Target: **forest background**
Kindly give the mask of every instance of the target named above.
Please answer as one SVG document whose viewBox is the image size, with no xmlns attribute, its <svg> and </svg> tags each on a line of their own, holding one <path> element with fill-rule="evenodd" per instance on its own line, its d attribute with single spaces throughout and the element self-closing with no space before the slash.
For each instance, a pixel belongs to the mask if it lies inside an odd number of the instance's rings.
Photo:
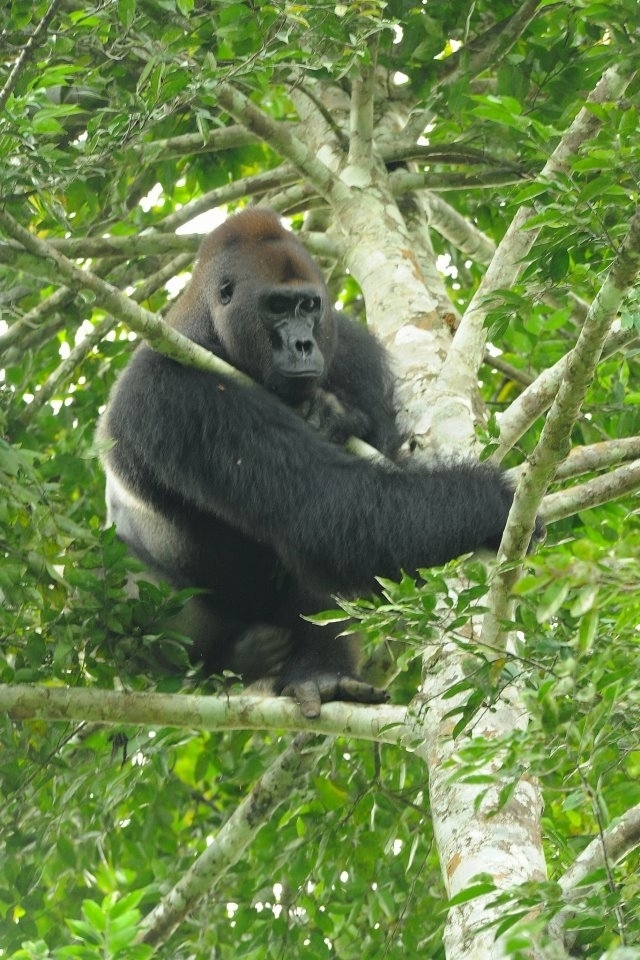
<svg viewBox="0 0 640 960">
<path fill-rule="evenodd" d="M 363 2 L 298 4 L 215 0 L 122 0 L 93 3 L 17 0 L 0 11 L 0 541 L 0 779 L 1 803 L 0 956 L 4 960 L 323 957 L 356 958 L 640 957 L 640 535 L 639 189 L 638 4 L 633 0 L 546 2 Z M 392 354 L 412 456 L 489 456 L 521 481 L 497 567 L 472 558 L 385 587 L 382 598 L 339 607 L 359 620 L 371 677 L 388 682 L 392 703 L 374 707 L 328 704 L 318 722 L 302 722 L 295 702 L 252 697 L 189 677 L 184 643 L 157 626 L 182 599 L 147 583 L 134 603 L 122 591 L 134 563 L 104 524 L 103 483 L 92 434 L 111 385 L 141 336 L 193 363 L 160 320 L 188 276 L 203 232 L 246 203 L 266 204 L 280 212 L 323 266 L 336 304 L 370 325 Z M 536 512 L 547 521 L 547 543 L 524 557 Z M 159 671 L 158 652 L 177 669 Z"/>
</svg>

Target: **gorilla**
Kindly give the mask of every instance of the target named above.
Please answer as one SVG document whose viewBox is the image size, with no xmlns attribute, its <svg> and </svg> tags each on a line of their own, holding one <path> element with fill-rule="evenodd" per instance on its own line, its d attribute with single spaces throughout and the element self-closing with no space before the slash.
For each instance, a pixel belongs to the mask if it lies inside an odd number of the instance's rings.
<svg viewBox="0 0 640 960">
<path fill-rule="evenodd" d="M 400 436 L 395 417 L 392 379 L 383 349 L 368 331 L 333 308 L 320 268 L 273 211 L 251 207 L 228 218 L 203 241 L 191 281 L 168 314 L 168 322 L 192 340 L 255 379 L 255 386 L 183 365 L 141 343 L 115 386 L 98 428 L 104 442 L 108 520 L 154 578 L 166 580 L 176 588 L 200 588 L 183 609 L 178 627 L 193 640 L 194 655 L 210 674 L 230 668 L 249 682 L 266 679 L 272 691 L 297 698 L 305 717 L 318 717 L 322 702 L 339 699 L 379 703 L 386 695 L 357 676 L 357 651 L 335 626 L 318 626 L 303 618 L 332 606 L 332 594 L 355 595 L 375 591 L 375 576 L 398 579 L 402 572 L 435 566 L 482 547 L 498 549 L 513 493 L 501 472 L 474 462 L 411 465 L 399 461 Z M 349 454 L 341 444 L 353 434 L 380 450 L 388 460 L 368 460 Z"/>
</svg>

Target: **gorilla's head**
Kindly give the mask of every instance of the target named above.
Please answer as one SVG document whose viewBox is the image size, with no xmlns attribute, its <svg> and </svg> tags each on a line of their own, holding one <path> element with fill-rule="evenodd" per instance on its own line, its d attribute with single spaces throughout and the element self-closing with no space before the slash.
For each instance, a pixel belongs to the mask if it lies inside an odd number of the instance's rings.
<svg viewBox="0 0 640 960">
<path fill-rule="evenodd" d="M 328 370 L 334 352 L 335 322 L 325 282 L 318 266 L 292 233 L 285 229 L 274 211 L 251 208 L 232 216 L 204 240 L 191 282 L 172 311 L 171 320 L 184 333 L 203 345 L 223 353 L 231 363 L 292 404 L 297 404 L 311 395 Z"/>
</svg>

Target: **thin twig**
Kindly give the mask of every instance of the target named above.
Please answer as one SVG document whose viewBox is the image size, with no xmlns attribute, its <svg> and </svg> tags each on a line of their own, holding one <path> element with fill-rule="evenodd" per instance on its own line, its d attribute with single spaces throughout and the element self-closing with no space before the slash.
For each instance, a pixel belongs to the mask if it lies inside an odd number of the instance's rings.
<svg viewBox="0 0 640 960">
<path fill-rule="evenodd" d="M 51 4 L 38 25 L 21 51 L 0 94 L 0 111 L 4 109 L 5 105 L 17 82 L 21 71 L 34 53 L 37 46 L 43 38 L 51 21 L 60 5 L 61 0 L 52 0 Z"/>
</svg>

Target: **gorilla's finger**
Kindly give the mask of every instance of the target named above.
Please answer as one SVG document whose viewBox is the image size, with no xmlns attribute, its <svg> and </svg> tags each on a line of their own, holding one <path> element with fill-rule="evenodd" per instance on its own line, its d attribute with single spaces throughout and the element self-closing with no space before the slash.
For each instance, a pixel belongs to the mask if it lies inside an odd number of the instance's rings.
<svg viewBox="0 0 640 960">
<path fill-rule="evenodd" d="M 386 702 L 388 699 L 388 692 L 352 677 L 348 676 L 339 678 L 336 695 L 331 699 L 337 699 L 353 701 L 372 704 Z"/>
<path fill-rule="evenodd" d="M 318 684 L 315 680 L 308 680 L 287 685 L 281 693 L 286 696 L 290 696 L 297 700 L 303 716 L 309 719 L 317 718 L 320 714 L 322 700 Z"/>
</svg>

